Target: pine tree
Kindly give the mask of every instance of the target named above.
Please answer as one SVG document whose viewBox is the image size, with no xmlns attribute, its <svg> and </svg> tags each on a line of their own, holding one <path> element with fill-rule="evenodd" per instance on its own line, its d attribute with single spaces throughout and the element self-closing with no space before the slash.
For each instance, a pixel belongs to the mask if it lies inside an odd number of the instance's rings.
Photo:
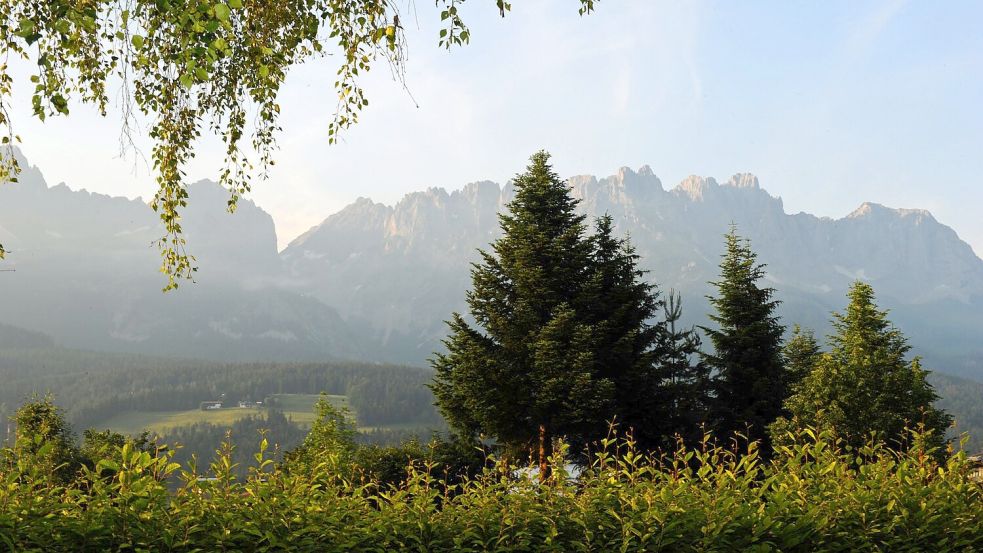
<svg viewBox="0 0 983 553">
<path fill-rule="evenodd" d="M 834 313 L 834 334 L 829 337 L 830 352 L 822 355 L 815 368 L 802 382 L 797 391 L 787 402 L 788 411 L 799 424 L 815 426 L 822 429 L 832 429 L 855 446 L 861 445 L 873 435 L 903 450 L 907 434 L 905 429 L 924 424 L 939 445 L 943 444 L 945 431 L 951 423 L 951 417 L 932 405 L 939 397 L 926 379 L 929 371 L 923 369 L 919 358 L 906 359 L 910 349 L 904 334 L 887 320 L 887 313 L 875 305 L 873 288 L 867 283 L 855 282 L 849 290 L 849 305 L 844 313 Z"/>
<path fill-rule="evenodd" d="M 543 152 L 534 155 L 526 172 L 515 177 L 516 196 L 500 219 L 503 234 L 472 268 L 473 289 L 466 296 L 474 326 L 458 313 L 452 315 L 449 337 L 444 341 L 447 351 L 434 357 L 435 378 L 432 385 L 439 408 L 455 429 L 465 435 L 481 433 L 495 438 L 514 452 L 530 452 L 540 460 L 541 477 L 545 477 L 553 439 L 562 436 L 579 446 L 604 435 L 607 421 L 615 417 L 629 425 L 645 420 L 646 410 L 639 402 L 651 402 L 655 399 L 642 393 L 654 374 L 652 350 L 661 331 L 645 322 L 657 313 L 661 305 L 652 285 L 642 282 L 636 255 L 627 240 L 615 239 L 610 218 L 600 218 L 595 235 L 587 235 L 584 216 L 576 213 L 577 202 L 548 164 L 549 155 Z"/>
<path fill-rule="evenodd" d="M 702 437 L 701 425 L 707 421 L 710 402 L 710 370 L 699 358 L 701 343 L 699 335 L 693 328 L 679 328 L 682 312 L 680 294 L 671 291 L 664 305 L 665 329 L 659 349 L 658 371 L 662 379 L 661 394 L 665 399 L 665 421 L 657 431 L 664 439 L 679 436 L 687 443 L 694 443 Z"/>
<path fill-rule="evenodd" d="M 752 441 L 760 440 L 768 452 L 767 427 L 782 414 L 782 405 L 786 392 L 781 347 L 784 330 L 775 311 L 779 303 L 774 297 L 774 289 L 760 286 L 759 282 L 764 276 L 764 265 L 757 263 L 757 257 L 750 247 L 749 241 L 738 236 L 733 226 L 726 236 L 726 251 L 720 264 L 721 276 L 719 281 L 710 283 L 717 288 L 717 296 L 708 298 L 716 312 L 709 316 L 718 328 L 700 327 L 710 338 L 714 351 L 703 358 L 714 372 L 712 416 L 718 436 L 728 438 L 739 432 Z"/>
</svg>

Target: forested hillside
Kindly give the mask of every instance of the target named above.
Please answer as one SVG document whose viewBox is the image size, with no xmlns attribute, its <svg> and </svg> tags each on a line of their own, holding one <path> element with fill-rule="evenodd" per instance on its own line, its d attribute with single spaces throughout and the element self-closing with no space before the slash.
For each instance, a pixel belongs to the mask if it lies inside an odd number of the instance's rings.
<svg viewBox="0 0 983 553">
<path fill-rule="evenodd" d="M 167 441 L 185 444 L 181 459 L 196 453 L 207 460 L 219 446 L 227 430 L 231 428 L 236 442 L 251 452 L 259 441 L 259 429 L 269 428 L 271 442 L 290 448 L 301 441 L 308 425 L 285 419 L 281 408 L 267 399 L 276 394 L 328 394 L 344 397 L 359 426 L 365 428 L 366 440 L 390 442 L 415 434 L 424 436 L 445 426 L 433 406 L 433 395 L 425 385 L 432 379 L 430 369 L 352 362 L 309 364 L 229 364 L 50 348 L 0 349 L 0 371 L 4 376 L 4 385 L 0 387 L 0 416 L 6 422 L 17 407 L 35 394 L 51 394 L 57 404 L 63 407 L 75 431 L 113 427 L 113 420 L 132 426 L 128 419 L 151 420 L 177 412 L 186 412 L 183 420 L 209 414 L 199 410 L 202 401 L 221 400 L 234 411 L 221 410 L 232 417 L 220 423 L 190 420 L 177 427 L 169 427 L 162 434 Z M 239 402 L 268 402 L 261 409 L 235 409 Z M 0 441 L 5 441 L 12 426 L 0 424 Z M 302 414 L 310 416 L 310 405 L 305 405 Z"/>
<path fill-rule="evenodd" d="M 0 349 L 0 370 L 4 375 L 4 385 L 0 387 L 0 415 L 5 422 L 20 403 L 35 393 L 51 393 L 66 410 L 70 420 L 78 431 L 95 427 L 121 413 L 134 411 L 163 412 L 198 408 L 200 402 L 215 399 L 224 393 L 231 403 L 240 399 L 256 401 L 277 393 L 326 393 L 346 396 L 361 425 L 377 427 L 405 423 L 422 428 L 443 428 L 443 423 L 433 406 L 432 393 L 425 387 L 433 373 L 423 368 L 358 363 L 290 364 L 228 364 L 54 348 Z M 983 383 L 935 371 L 929 377 L 941 397 L 939 405 L 955 417 L 958 432 L 968 432 L 971 437 L 968 449 L 975 452 L 983 449 Z M 220 426 L 210 432 L 207 446 L 195 450 L 211 452 L 227 427 Z M 7 437 L 8 425 L 0 425 L 0 442 Z M 189 430 L 172 432 L 186 443 Z"/>
</svg>

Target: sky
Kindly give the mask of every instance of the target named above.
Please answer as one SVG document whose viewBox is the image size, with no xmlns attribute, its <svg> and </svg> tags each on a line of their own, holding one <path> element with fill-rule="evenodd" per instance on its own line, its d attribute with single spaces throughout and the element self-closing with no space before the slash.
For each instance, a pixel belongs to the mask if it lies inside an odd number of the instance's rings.
<svg viewBox="0 0 983 553">
<path fill-rule="evenodd" d="M 668 189 L 690 174 L 727 178 L 738 171 L 755 173 L 765 189 L 784 200 L 785 210 L 841 218 L 867 200 L 895 207 L 928 209 L 983 255 L 983 3 L 977 1 L 909 2 L 896 0 L 808 2 L 602 0 L 593 15 L 579 17 L 576 0 L 515 1 L 508 17 L 500 18 L 492 0 L 473 0 L 461 8 L 472 33 L 471 45 L 448 52 L 437 47 L 438 13 L 430 2 L 420 2 L 401 18 L 408 27 L 407 91 L 380 64 L 364 82 L 371 105 L 340 145 L 328 145 L 327 128 L 334 105 L 334 62 L 329 58 L 294 69 L 281 92 L 283 130 L 276 165 L 268 182 L 257 182 L 251 199 L 274 216 L 281 246 L 362 195 L 391 205 L 406 193 L 431 187 L 455 189 L 479 179 L 503 183 L 525 167 L 526 159 L 539 148 L 549 150 L 560 175 L 612 175 L 619 167 L 649 164 Z M 50 183 L 114 195 L 152 197 L 153 174 L 138 156 L 119 156 L 119 113 L 102 118 L 90 108 L 75 105 L 71 116 L 41 123 L 31 118 L 27 66 L 15 67 L 14 123 L 26 157 L 41 169 Z M 222 152 L 216 140 L 205 139 L 188 169 L 189 180 L 217 177 Z M 137 144 L 148 153 L 150 142 Z"/>
</svg>

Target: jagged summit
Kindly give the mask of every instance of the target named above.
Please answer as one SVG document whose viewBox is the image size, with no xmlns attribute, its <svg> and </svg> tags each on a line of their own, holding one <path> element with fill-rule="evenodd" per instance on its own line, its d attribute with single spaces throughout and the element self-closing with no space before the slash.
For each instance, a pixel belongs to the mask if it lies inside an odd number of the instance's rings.
<svg viewBox="0 0 983 553">
<path fill-rule="evenodd" d="M 649 166 L 634 170 L 625 166 L 609 176 L 577 175 L 566 180 L 574 196 L 581 200 L 580 210 L 591 217 L 607 213 L 615 218 L 618 231 L 630 234 L 649 276 L 664 289 L 679 289 L 696 306 L 704 305 L 708 282 L 716 276 L 723 235 L 732 221 L 749 238 L 768 267 L 768 276 L 781 291 L 786 316 L 822 331 L 830 310 L 837 308 L 848 285 L 857 277 L 871 281 L 888 304 L 983 303 L 983 263 L 953 231 L 921 210 L 895 210 L 871 204 L 849 217 L 834 219 L 785 213 L 781 199 L 768 194 L 754 174 L 738 172 L 722 183 L 711 177 L 692 175 L 667 191 Z M 500 233 L 496 215 L 513 195 L 512 186 L 483 181 L 452 192 L 436 189 L 409 194 L 390 208 L 362 200 L 327 219 L 318 230 L 316 239 L 299 240 L 281 253 L 292 279 L 307 293 L 340 310 L 343 316 L 366 322 L 387 346 L 424 360 L 439 344 L 448 312 L 462 311 L 470 261 Z M 374 206 L 356 218 L 340 216 L 356 206 Z M 695 308 L 693 324 L 704 308 Z M 866 210 L 885 216 L 863 216 Z"/>
<path fill-rule="evenodd" d="M 686 197 L 693 201 L 703 201 L 710 191 L 720 186 L 713 177 L 704 177 L 696 175 L 690 175 L 678 184 L 672 191 L 677 194 Z"/>
<path fill-rule="evenodd" d="M 743 188 L 758 189 L 760 188 L 758 178 L 754 175 L 750 173 L 736 173 L 724 185 L 736 188 Z"/>
<path fill-rule="evenodd" d="M 409 194 L 390 206 L 363 197 L 325 219 L 277 253 L 274 223 L 264 211 L 246 200 L 236 215 L 226 213 L 227 192 L 215 183 L 194 183 L 184 222 L 190 249 L 200 265 L 197 281 L 168 296 L 160 295 L 159 254 L 150 244 L 161 235 L 158 217 L 142 202 L 46 186 L 38 169 L 32 167 L 18 185 L 0 187 L 0 239 L 17 252 L 6 261 L 17 265 L 0 286 L 0 322 L 46 332 L 63 344 L 157 354 L 169 344 L 181 343 L 190 355 L 293 359 L 366 356 L 373 360 L 422 362 L 440 347 L 450 312 L 465 312 L 470 263 L 499 235 L 498 215 L 515 193 L 511 185 L 479 180 L 454 190 L 433 188 Z M 582 175 L 567 179 L 583 213 L 592 218 L 607 212 L 615 219 L 617 232 L 629 234 L 650 279 L 662 289 L 682 292 L 688 325 L 705 322 L 707 283 L 717 275 L 723 235 L 732 222 L 750 239 L 781 299 L 783 318 L 825 332 L 829 311 L 842 307 L 842 295 L 853 279 L 869 280 L 916 346 L 959 353 L 983 342 L 983 263 L 955 233 L 923 210 L 893 209 L 869 202 L 840 220 L 785 213 L 780 199 L 770 195 L 751 173 L 737 173 L 723 182 L 694 174 L 667 191 L 649 166 L 624 168 L 604 177 Z M 959 336 L 960 343 L 940 342 L 940 337 Z M 292 336 L 286 342 L 268 336 Z"/>
</svg>

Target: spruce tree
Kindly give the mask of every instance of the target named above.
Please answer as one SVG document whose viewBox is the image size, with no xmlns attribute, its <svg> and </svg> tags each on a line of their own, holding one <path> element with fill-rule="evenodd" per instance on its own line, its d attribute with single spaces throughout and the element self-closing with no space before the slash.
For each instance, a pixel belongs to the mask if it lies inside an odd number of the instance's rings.
<svg viewBox="0 0 983 553">
<path fill-rule="evenodd" d="M 592 345 L 599 375 L 614 384 L 614 403 L 604 419 L 616 421 L 621 432 L 630 431 L 639 446 L 646 449 L 661 445 L 669 427 L 667 423 L 669 399 L 666 395 L 666 379 L 658 364 L 665 353 L 662 343 L 666 340 L 667 322 L 659 319 L 665 305 L 655 285 L 644 279 L 646 273 L 638 268 L 639 257 L 628 239 L 614 236 L 612 217 L 605 215 L 598 219 L 592 241 L 592 257 L 587 284 L 582 300 L 582 307 L 592 328 Z M 594 438 L 605 431 L 602 419 L 600 427 L 584 428 L 584 436 Z M 572 446 L 584 445 L 571 440 Z"/>
<path fill-rule="evenodd" d="M 553 437 L 569 431 L 572 422 L 591 418 L 595 412 L 610 410 L 614 403 L 614 383 L 598 377 L 590 345 L 591 329 L 577 311 L 591 256 L 583 216 L 576 213 L 576 202 L 548 163 L 549 155 L 542 151 L 533 156 L 526 172 L 514 178 L 516 194 L 499 220 L 504 235 L 492 244 L 491 251 L 479 251 L 481 261 L 472 266 L 473 289 L 467 293 L 467 303 L 479 331 L 456 312 L 449 323 L 451 332 L 445 343 L 448 352 L 434 357 L 435 379 L 433 386 L 437 404 L 450 423 L 460 431 L 480 432 L 494 437 L 514 450 L 528 449 L 538 455 L 542 466 L 549 454 Z"/>
<path fill-rule="evenodd" d="M 904 448 L 907 435 L 905 430 L 922 424 L 931 432 L 936 445 L 941 445 L 952 417 L 932 405 L 939 398 L 927 378 L 929 371 L 922 368 L 920 358 L 906 359 L 910 349 L 904 334 L 888 320 L 886 311 L 879 309 L 874 300 L 874 289 L 867 283 L 855 282 L 849 290 L 849 305 L 844 313 L 834 313 L 834 334 L 829 337 L 830 352 L 822 355 L 815 367 L 785 404 L 796 423 L 832 430 L 855 446 L 861 445 L 872 436 L 885 441 L 892 447 Z M 778 431 L 790 426 L 783 422 L 775 426 Z"/>
<path fill-rule="evenodd" d="M 782 414 L 782 403 L 785 397 L 785 377 L 781 351 L 784 328 L 775 312 L 779 302 L 774 299 L 774 289 L 760 285 L 765 266 L 757 263 L 757 257 L 748 240 L 738 236 L 734 226 L 725 236 L 726 250 L 722 257 L 720 281 L 710 283 L 717 288 L 717 296 L 707 296 L 716 312 L 709 316 L 717 328 L 701 327 L 710 339 L 714 351 L 704 356 L 705 362 L 714 372 L 712 416 L 718 437 L 728 439 L 738 432 L 752 441 L 760 440 L 767 453 L 767 427 Z"/>
<path fill-rule="evenodd" d="M 466 298 L 473 324 L 456 312 L 452 317 L 445 352 L 434 356 L 435 378 L 432 387 L 440 410 L 459 433 L 492 436 L 513 452 L 529 452 L 540 459 L 541 477 L 545 477 L 553 439 L 564 435 L 576 446 L 604 436 L 607 421 L 614 418 L 631 425 L 647 419 L 646 409 L 637 402 L 653 402 L 653 397 L 639 392 L 654 378 L 653 349 L 661 330 L 646 323 L 661 307 L 652 285 L 642 282 L 636 255 L 628 242 L 614 237 L 610 218 L 600 218 L 595 235 L 587 235 L 584 216 L 576 212 L 577 202 L 551 168 L 545 151 L 533 156 L 526 172 L 515 177 L 516 196 L 499 219 L 503 234 L 487 251 L 480 251 L 480 261 L 472 267 L 472 288 Z"/>
<path fill-rule="evenodd" d="M 821 357 L 821 350 L 812 330 L 801 328 L 797 323 L 793 328 L 791 337 L 786 342 L 783 348 L 783 354 L 785 359 L 786 387 L 789 393 L 793 393 L 799 385 L 813 370 Z"/>
</svg>

